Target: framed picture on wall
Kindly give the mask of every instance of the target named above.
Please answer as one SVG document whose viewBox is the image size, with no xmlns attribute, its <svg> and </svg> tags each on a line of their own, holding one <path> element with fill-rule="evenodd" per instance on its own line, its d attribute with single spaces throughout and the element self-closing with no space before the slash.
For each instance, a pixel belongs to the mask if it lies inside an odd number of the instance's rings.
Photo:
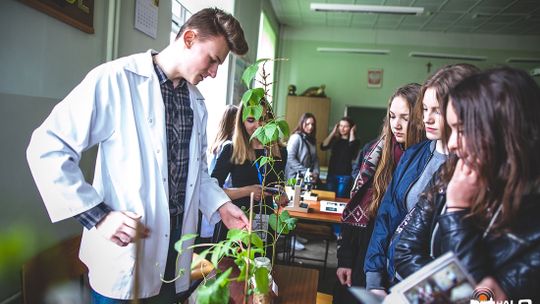
<svg viewBox="0 0 540 304">
<path fill-rule="evenodd" d="M 53 0 L 18 0 L 59 20 L 63 22 L 75 27 L 82 31 L 90 34 L 94 33 L 93 23 L 94 5 L 94 0 L 63 1 Z"/>
<path fill-rule="evenodd" d="M 383 75 L 383 69 L 376 69 L 372 68 L 374 69 L 368 69 L 368 73 L 367 78 L 368 88 L 380 88 L 382 87 Z"/>
</svg>

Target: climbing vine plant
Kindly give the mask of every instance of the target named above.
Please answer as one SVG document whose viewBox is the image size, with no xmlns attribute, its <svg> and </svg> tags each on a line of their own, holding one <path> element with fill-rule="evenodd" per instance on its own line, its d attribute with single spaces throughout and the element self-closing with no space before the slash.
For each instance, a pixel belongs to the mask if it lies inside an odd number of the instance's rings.
<svg viewBox="0 0 540 304">
<path fill-rule="evenodd" d="M 272 262 L 275 257 L 275 245 L 281 235 L 287 234 L 296 227 L 296 219 L 291 217 L 287 211 L 282 211 L 274 201 L 278 200 L 280 195 L 285 195 L 283 190 L 272 197 L 273 202 L 266 203 L 266 198 L 263 194 L 263 204 L 274 207 L 273 211 L 269 217 L 268 223 L 274 232 L 264 231 L 231 229 L 228 233 L 226 239 L 214 244 L 198 244 L 190 247 L 206 247 L 193 262 L 192 267 L 199 264 L 204 259 L 209 259 L 216 271 L 216 275 L 209 278 L 204 276 L 202 286 L 198 287 L 197 303 L 227 303 L 229 299 L 229 281 L 244 281 L 254 277 L 256 288 L 252 289 L 245 284 L 245 303 L 248 295 L 254 292 L 263 293 L 268 292 L 269 281 L 268 270 L 261 268 L 256 269 L 252 267 L 255 256 L 265 256 L 269 247 L 272 251 Z M 250 140 L 257 139 L 263 146 L 265 151 L 264 156 L 259 157 L 256 161 L 259 167 L 270 168 L 264 171 L 262 185 L 262 193 L 266 192 L 265 187 L 274 185 L 266 184 L 266 178 L 270 172 L 274 172 L 278 176 L 283 176 L 282 172 L 275 172 L 274 166 L 277 161 L 286 161 L 277 158 L 272 153 L 274 146 L 279 146 L 282 140 L 289 136 L 289 126 L 283 118 L 276 118 L 272 104 L 268 101 L 270 96 L 270 75 L 265 68 L 265 64 L 269 61 L 282 59 L 260 59 L 250 66 L 243 72 L 242 81 L 248 88 L 242 97 L 244 121 L 250 117 L 263 122 L 252 135 Z M 237 277 L 231 277 L 232 267 L 224 271 L 219 270 L 218 264 L 225 257 L 232 259 L 241 272 Z M 189 239 L 194 239 L 196 234 L 184 235 L 175 246 L 176 250 L 182 253 L 182 243 Z M 271 238 L 266 246 L 258 233 L 266 233 Z M 246 210 L 251 221 L 253 218 L 253 208 Z M 284 185 L 285 181 L 277 180 L 276 185 Z M 259 83 L 261 87 L 252 87 Z"/>
</svg>

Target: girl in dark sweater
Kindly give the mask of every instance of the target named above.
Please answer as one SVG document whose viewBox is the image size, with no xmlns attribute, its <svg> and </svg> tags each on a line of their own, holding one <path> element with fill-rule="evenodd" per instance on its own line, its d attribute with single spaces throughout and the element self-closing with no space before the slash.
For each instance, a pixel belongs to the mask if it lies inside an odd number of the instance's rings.
<svg viewBox="0 0 540 304">
<path fill-rule="evenodd" d="M 321 144 L 321 150 L 326 150 L 331 149 L 331 154 L 328 169 L 328 173 L 326 181 L 327 190 L 335 192 L 337 197 L 348 197 L 350 190 L 352 166 L 352 162 L 359 150 L 359 142 L 356 138 L 356 126 L 352 120 L 348 117 L 343 117 L 334 127 L 331 133 L 325 138 Z"/>
<path fill-rule="evenodd" d="M 221 188 L 230 173 L 232 187 L 224 189 L 225 193 L 229 196 L 235 205 L 248 209 L 250 205 L 250 194 L 254 193 L 255 204 L 254 219 L 256 223 L 262 223 L 260 229 L 268 231 L 268 215 L 273 212 L 273 200 L 272 193 L 263 191 L 263 186 L 270 187 L 283 186 L 284 180 L 284 170 L 287 157 L 287 151 L 279 142 L 275 143 L 269 148 L 262 145 L 256 138 L 250 139 L 256 129 L 266 121 L 272 118 L 270 113 L 264 110 L 264 115 L 258 120 L 249 115 L 244 122 L 243 117 L 244 106 L 241 105 L 236 116 L 235 127 L 231 143 L 224 145 L 210 176 L 217 179 Z M 216 225 L 214 236 L 214 241 L 225 240 L 228 230 L 221 222 Z M 260 167 L 256 160 L 262 156 L 272 156 L 275 161 L 272 166 L 268 163 Z M 286 205 L 288 201 L 286 195 L 281 195 L 277 201 L 278 205 Z M 268 233 L 260 233 L 263 239 L 268 239 Z M 272 252 L 267 249 L 267 254 Z"/>
</svg>

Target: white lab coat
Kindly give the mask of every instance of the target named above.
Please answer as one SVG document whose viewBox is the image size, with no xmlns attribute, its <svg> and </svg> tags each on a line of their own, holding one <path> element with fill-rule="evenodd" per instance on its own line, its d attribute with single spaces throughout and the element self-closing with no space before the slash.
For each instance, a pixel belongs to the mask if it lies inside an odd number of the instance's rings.
<svg viewBox="0 0 540 304">
<path fill-rule="evenodd" d="M 161 286 L 160 274 L 164 274 L 169 241 L 170 223 L 168 203 L 168 177 L 165 110 L 157 76 L 154 70 L 150 51 L 116 60 L 96 67 L 85 78 L 71 93 L 54 108 L 50 115 L 33 134 L 27 152 L 29 165 L 50 217 L 53 222 L 72 217 L 103 202 L 118 211 L 128 210 L 142 215 L 141 222 L 152 230 L 150 237 L 142 241 L 139 264 L 140 276 L 140 291 L 137 297 L 146 298 L 158 294 Z M 212 224 L 219 220 L 218 207 L 230 200 L 215 181 L 208 176 L 206 160 L 206 130 L 207 114 L 203 98 L 195 86 L 189 84 L 190 99 L 194 117 L 189 150 L 190 154 L 182 233 L 196 233 L 199 208 Z M 89 267 L 89 278 L 91 287 L 104 296 L 122 299 L 134 298 L 132 294 L 135 252 L 133 243 L 123 248 L 103 238 L 94 228 L 90 230 L 84 229 L 79 258 Z M 99 145 L 93 184 L 86 183 L 78 165 L 82 152 L 95 145 Z M 185 269 L 185 273 L 176 282 L 176 290 L 180 292 L 188 288 L 192 250 L 187 250 L 179 259 L 176 269 Z M 187 242 L 186 247 L 193 243 Z"/>
</svg>

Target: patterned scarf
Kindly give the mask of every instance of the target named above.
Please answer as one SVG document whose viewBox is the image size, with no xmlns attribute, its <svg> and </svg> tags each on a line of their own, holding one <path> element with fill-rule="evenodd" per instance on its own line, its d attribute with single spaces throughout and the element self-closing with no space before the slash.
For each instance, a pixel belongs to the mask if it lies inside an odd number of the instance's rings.
<svg viewBox="0 0 540 304">
<path fill-rule="evenodd" d="M 371 146 L 369 151 L 362 162 L 359 173 L 355 181 L 353 189 L 351 192 L 351 198 L 344 210 L 342 214 L 342 222 L 353 226 L 366 227 L 369 223 L 370 219 L 367 212 L 368 205 L 372 203 L 373 193 L 373 185 L 372 180 L 379 162 L 384 146 L 384 137 Z M 398 163 L 403 153 L 403 147 L 396 141 L 395 137 L 392 137 L 392 146 L 394 147 L 392 155 L 396 164 Z"/>
<path fill-rule="evenodd" d="M 343 211 L 341 221 L 350 225 L 364 227 L 369 223 L 369 218 L 366 209 L 367 205 L 366 202 L 371 202 L 372 192 L 372 184 L 370 182 L 376 170 L 384 144 L 384 136 L 370 147 L 369 151 L 363 159 L 359 172 L 355 180 L 353 188 L 351 192 L 351 198 Z M 365 195 L 360 195 L 362 193 Z"/>
</svg>

